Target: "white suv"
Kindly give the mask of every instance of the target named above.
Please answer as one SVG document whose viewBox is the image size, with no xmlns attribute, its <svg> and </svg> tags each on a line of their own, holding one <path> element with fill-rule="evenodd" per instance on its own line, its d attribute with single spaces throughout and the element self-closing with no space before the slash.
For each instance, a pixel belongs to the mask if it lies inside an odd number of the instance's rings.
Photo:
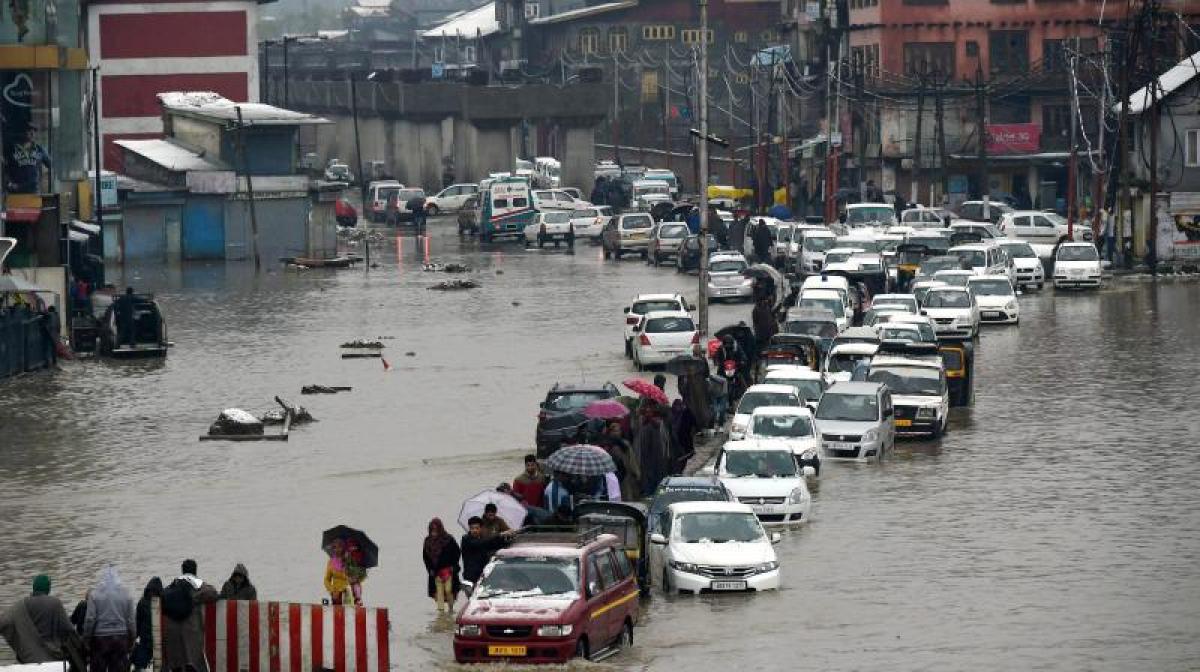
<svg viewBox="0 0 1200 672">
<path fill-rule="evenodd" d="M 1039 289 L 1043 288 L 1045 280 L 1045 273 L 1043 264 L 1037 253 L 1029 243 L 1023 240 L 1010 239 L 999 241 L 999 243 L 1013 263 L 1017 286 L 1027 288 L 1033 284 Z"/>
<path fill-rule="evenodd" d="M 663 294 L 642 294 L 637 296 L 630 305 L 624 308 L 624 323 L 623 332 L 625 353 L 626 357 L 632 357 L 632 343 L 646 314 L 652 312 L 689 312 L 692 308 L 681 294 Z"/>
<path fill-rule="evenodd" d="M 685 591 L 692 592 L 757 591 L 778 589 L 780 582 L 779 564 L 772 545 L 781 541 L 778 532 L 768 536 L 750 506 L 731 502 L 701 501 L 687 501 L 672 504 L 666 509 L 664 532 L 651 534 L 650 571 L 664 592 Z"/>
</svg>

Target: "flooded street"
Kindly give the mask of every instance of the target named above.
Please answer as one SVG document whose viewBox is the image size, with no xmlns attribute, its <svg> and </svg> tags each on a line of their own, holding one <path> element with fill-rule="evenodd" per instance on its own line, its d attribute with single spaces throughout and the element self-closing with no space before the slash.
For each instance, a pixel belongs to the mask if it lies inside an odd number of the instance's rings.
<svg viewBox="0 0 1200 672">
<path fill-rule="evenodd" d="M 617 382 L 634 374 L 620 350 L 621 309 L 639 292 L 682 290 L 694 300 L 696 279 L 631 261 L 604 262 L 598 247 L 580 246 L 576 255 L 458 241 L 452 219 L 433 220 L 428 252 L 409 237 L 374 251 L 379 268 L 341 271 L 272 269 L 255 278 L 251 264 L 132 268 L 115 284 L 156 292 L 175 345 L 165 362 L 68 361 L 58 374 L 26 376 L 0 385 L 0 606 L 24 595 L 34 574 L 48 573 L 70 610 L 107 561 L 118 564 L 130 585 L 177 573 L 182 558 L 197 558 L 202 578 L 219 584 L 242 561 L 263 598 L 315 602 L 323 596 L 320 531 L 341 522 L 369 531 L 383 551 L 365 586 L 367 603 L 391 607 L 394 666 L 406 670 L 453 667 L 449 619 L 437 619 L 426 593 L 420 546 L 428 518 L 440 515 L 454 534 L 461 499 L 514 477 L 532 444 L 537 405 L 553 382 Z M 881 466 L 828 465 L 814 494 L 814 522 L 785 536 L 779 548 L 784 588 L 775 594 L 665 598 L 657 592 L 646 602 L 632 652 L 602 664 L 615 669 L 789 669 L 892 670 L 1032 669 L 1185 670 L 1200 661 L 1200 461 L 1196 453 L 1200 367 L 1200 285 L 1127 280 L 1095 293 L 1027 292 L 1020 327 L 986 327 L 977 356 L 976 405 L 956 412 L 941 444 L 905 442 Z M 295 429 L 289 442 L 235 443 L 197 441 L 223 407 L 266 410 L 276 394 L 306 406 L 319 422 Z M 454 276 L 421 272 L 426 259 L 472 265 L 480 290 L 431 292 L 426 287 Z M 390 373 L 376 359 L 340 360 L 342 341 L 383 337 Z M 713 328 L 749 317 L 749 305 L 716 306 Z M 302 384 L 353 385 L 350 393 L 300 397 Z"/>
</svg>

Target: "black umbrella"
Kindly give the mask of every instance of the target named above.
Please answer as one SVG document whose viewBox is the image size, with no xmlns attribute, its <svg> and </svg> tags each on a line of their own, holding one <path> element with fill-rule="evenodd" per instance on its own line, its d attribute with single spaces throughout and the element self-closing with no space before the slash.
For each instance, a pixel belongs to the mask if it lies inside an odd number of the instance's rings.
<svg viewBox="0 0 1200 672">
<path fill-rule="evenodd" d="M 356 564 L 365 569 L 378 566 L 379 549 L 377 545 L 362 531 L 344 525 L 340 525 L 325 531 L 322 536 L 321 548 L 328 554 L 332 556 L 334 542 L 340 540 L 346 545 L 355 547 L 361 554 L 361 559 L 356 559 Z"/>
<path fill-rule="evenodd" d="M 708 369 L 708 364 L 704 359 L 693 356 L 678 356 L 668 361 L 665 367 L 667 372 L 679 376 L 693 376 L 702 375 L 706 373 Z"/>
</svg>

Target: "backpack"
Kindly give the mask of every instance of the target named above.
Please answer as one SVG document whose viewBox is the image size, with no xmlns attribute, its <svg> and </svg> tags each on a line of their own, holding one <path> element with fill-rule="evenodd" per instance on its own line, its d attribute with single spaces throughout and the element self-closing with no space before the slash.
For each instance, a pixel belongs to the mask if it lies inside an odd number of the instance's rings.
<svg viewBox="0 0 1200 672">
<path fill-rule="evenodd" d="M 193 588 L 190 582 L 182 578 L 177 578 L 164 589 L 161 599 L 163 613 L 172 620 L 178 622 L 187 620 L 193 612 Z"/>
</svg>

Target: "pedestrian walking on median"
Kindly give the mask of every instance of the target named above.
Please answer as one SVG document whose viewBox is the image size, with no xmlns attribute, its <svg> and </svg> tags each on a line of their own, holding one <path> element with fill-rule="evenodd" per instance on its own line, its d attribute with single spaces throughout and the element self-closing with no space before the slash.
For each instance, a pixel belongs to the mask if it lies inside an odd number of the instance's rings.
<svg viewBox="0 0 1200 672">
<path fill-rule="evenodd" d="M 771 261 L 770 249 L 773 241 L 769 230 L 764 219 L 760 218 L 754 226 L 752 233 L 752 243 L 755 257 L 759 263 L 769 264 Z"/>
<path fill-rule="evenodd" d="M 206 672 L 210 669 L 204 653 L 204 640 L 205 634 L 203 605 L 214 602 L 218 599 L 218 592 L 212 585 L 201 580 L 197 575 L 198 568 L 195 560 L 184 560 L 181 566 L 181 575 L 175 579 L 164 589 L 162 598 L 163 622 L 162 635 L 163 669 L 169 672 Z"/>
<path fill-rule="evenodd" d="M 221 600 L 232 600 L 253 601 L 257 600 L 257 592 L 255 587 L 250 581 L 246 567 L 239 562 L 235 567 L 229 579 L 224 583 L 219 596 Z"/>
<path fill-rule="evenodd" d="M 135 607 L 136 631 L 136 641 L 131 658 L 131 662 L 135 670 L 144 670 L 148 668 L 153 658 L 154 641 L 153 636 L 153 618 L 152 599 L 161 598 L 163 593 L 163 585 L 161 579 L 156 576 L 149 581 L 143 591 L 143 595 Z"/>
<path fill-rule="evenodd" d="M 50 595 L 51 581 L 47 575 L 38 575 L 33 581 L 31 595 L 22 599 L 0 613 L 0 635 L 11 647 L 18 663 L 32 664 L 66 660 L 70 663 L 73 671 L 83 672 L 85 665 L 82 654 L 82 644 L 68 618 L 62 603 L 58 598 Z"/>
<path fill-rule="evenodd" d="M 441 520 L 435 517 L 429 523 L 427 536 L 424 541 L 422 554 L 428 577 L 427 588 L 429 597 L 434 599 L 438 613 L 451 611 L 461 586 L 459 565 L 461 557 L 461 551 L 457 542 L 445 529 Z"/>
<path fill-rule="evenodd" d="M 84 629 L 84 635 L 90 657 L 90 672 L 127 672 L 130 665 L 130 656 L 136 636 L 136 620 L 135 605 L 132 597 L 121 581 L 119 574 L 114 566 L 108 566 L 101 573 L 98 583 L 89 593 Z"/>
</svg>

